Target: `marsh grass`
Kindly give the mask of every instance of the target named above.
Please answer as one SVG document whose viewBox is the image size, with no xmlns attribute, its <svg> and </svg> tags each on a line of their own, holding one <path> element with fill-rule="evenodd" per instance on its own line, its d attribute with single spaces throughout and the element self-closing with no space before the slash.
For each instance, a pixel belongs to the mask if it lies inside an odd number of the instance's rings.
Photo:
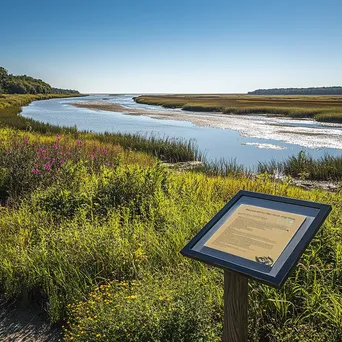
<svg viewBox="0 0 342 342">
<path fill-rule="evenodd" d="M 190 111 L 209 112 L 220 112 L 226 114 L 239 114 L 243 115 L 250 114 L 262 114 L 287 116 L 295 118 L 311 118 L 319 121 L 334 122 L 338 123 L 342 121 L 342 96 L 263 96 L 241 95 L 154 95 L 152 96 L 140 96 L 134 99 L 136 102 L 145 104 L 158 105 L 166 107 L 179 108 Z"/>
<path fill-rule="evenodd" d="M 188 140 L 181 138 L 171 138 L 167 136 L 159 136 L 155 134 L 135 134 L 105 133 L 103 134 L 90 134 L 91 137 L 97 139 L 102 142 L 118 144 L 127 149 L 147 152 L 164 161 L 171 162 L 197 161 L 203 159 L 203 155 L 194 140 Z"/>
<path fill-rule="evenodd" d="M 168 169 L 152 156 L 126 148 L 115 143 L 111 135 L 95 135 L 90 133 L 44 134 L 32 131 L 19 131 L 7 126 L 0 129 L 0 189 L 6 191 L 0 209 L 0 293 L 4 298 L 41 305 L 48 314 L 51 321 L 64 326 L 64 341 L 161 341 L 217 342 L 221 340 L 223 309 L 222 297 L 223 275 L 220 270 L 183 257 L 179 251 L 223 206 L 233 196 L 242 189 L 332 204 L 333 209 L 324 224 L 306 250 L 283 289 L 278 290 L 253 282 L 249 283 L 249 341 L 281 342 L 336 342 L 342 340 L 342 193 L 332 193 L 321 190 L 307 191 L 274 181 L 267 173 L 251 178 L 233 161 L 205 165 L 208 174 L 201 172 L 181 172 Z"/>
<path fill-rule="evenodd" d="M 210 176 L 221 176 L 225 177 L 230 176 L 237 177 L 252 177 L 253 172 L 237 162 L 236 158 L 228 160 L 223 158 L 211 161 L 204 159 L 202 165 L 196 166 L 191 170 L 195 172 L 200 172 Z"/>
<path fill-rule="evenodd" d="M 164 161 L 171 162 L 176 162 L 201 160 L 203 157 L 196 144 L 193 140 L 187 140 L 179 138 L 172 138 L 165 136 L 159 136 L 155 134 L 133 134 L 105 133 L 97 134 L 85 131 L 81 132 L 77 131 L 77 127 L 69 127 L 57 126 L 39 122 L 31 119 L 20 116 L 20 107 L 28 104 L 33 100 L 47 99 L 56 97 L 59 98 L 63 95 L 5 95 L 0 100 L 0 127 L 8 127 L 29 132 L 35 132 L 52 135 L 57 134 L 69 134 L 71 137 L 85 139 L 95 139 L 101 142 L 109 143 L 117 145 L 118 144 L 127 150 L 147 152 Z"/>
<path fill-rule="evenodd" d="M 297 178 L 302 179 L 332 181 L 342 181 L 342 156 L 334 156 L 326 155 L 320 158 L 315 159 L 308 155 L 303 150 L 296 156 L 292 156 L 285 160 L 280 162 L 272 161 L 260 163 L 259 161 L 258 168 L 259 173 L 279 174 L 288 175 Z"/>
</svg>

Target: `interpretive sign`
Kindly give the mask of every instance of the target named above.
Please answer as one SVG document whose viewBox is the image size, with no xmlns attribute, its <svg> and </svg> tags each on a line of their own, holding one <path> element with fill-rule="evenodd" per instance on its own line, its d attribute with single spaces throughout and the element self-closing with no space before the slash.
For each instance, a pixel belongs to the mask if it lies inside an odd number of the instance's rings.
<svg viewBox="0 0 342 342">
<path fill-rule="evenodd" d="M 277 196 L 245 191 L 240 191 L 182 250 L 182 254 L 244 275 L 276 287 L 282 286 L 290 272 L 328 214 L 331 209 L 329 205 Z"/>
<path fill-rule="evenodd" d="M 246 191 L 240 191 L 224 207 L 182 250 L 182 254 L 224 269 L 224 309 L 223 342 L 247 342 L 248 336 L 248 277 L 276 287 L 282 286 L 305 249 L 331 210 L 331 206 L 324 204 Z"/>
<path fill-rule="evenodd" d="M 244 258 L 271 265 L 276 261 L 288 243 L 307 217 L 302 215 L 287 213 L 277 210 L 242 204 L 233 213 L 204 245 L 208 247 L 239 256 Z"/>
</svg>

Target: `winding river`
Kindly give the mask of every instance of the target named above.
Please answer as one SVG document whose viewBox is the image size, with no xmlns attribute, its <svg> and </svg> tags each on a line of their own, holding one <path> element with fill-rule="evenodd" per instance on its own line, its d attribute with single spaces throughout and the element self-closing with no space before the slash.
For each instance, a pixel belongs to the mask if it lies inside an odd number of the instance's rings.
<svg viewBox="0 0 342 342">
<path fill-rule="evenodd" d="M 157 106 L 152 106 L 135 103 L 132 95 L 97 95 L 78 98 L 71 98 L 36 101 L 23 108 L 21 115 L 39 121 L 62 126 L 76 126 L 80 130 L 89 130 L 95 132 L 108 132 L 135 133 L 147 135 L 151 134 L 196 140 L 198 146 L 208 159 L 214 160 L 222 158 L 233 159 L 247 167 L 254 167 L 259 161 L 282 160 L 303 150 L 316 158 L 328 154 L 338 156 L 342 156 L 342 125 L 321 123 L 310 120 L 301 120 L 278 117 L 270 117 L 263 115 L 225 115 L 221 114 L 186 112 L 179 109 L 167 109 Z M 76 107 L 72 104 L 79 102 L 113 104 L 118 105 L 119 111 L 98 110 Z"/>
</svg>

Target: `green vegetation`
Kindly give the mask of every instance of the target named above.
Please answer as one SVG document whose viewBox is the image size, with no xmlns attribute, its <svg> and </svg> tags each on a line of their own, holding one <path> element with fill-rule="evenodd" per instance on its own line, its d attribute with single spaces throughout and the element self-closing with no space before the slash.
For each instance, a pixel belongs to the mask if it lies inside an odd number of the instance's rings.
<svg viewBox="0 0 342 342">
<path fill-rule="evenodd" d="M 9 121 L 3 122 L 0 114 L 0 193 L 2 205 L 0 209 L 0 292 L 5 298 L 40 304 L 47 312 L 51 321 L 64 326 L 64 341 L 190 341 L 220 341 L 222 330 L 223 302 L 223 276 L 220 270 L 183 257 L 179 252 L 189 239 L 240 189 L 256 191 L 328 203 L 333 206 L 333 210 L 315 238 L 309 246 L 283 289 L 277 290 L 254 282 L 250 283 L 249 341 L 290 342 L 342 341 L 342 233 L 342 193 L 332 193 L 320 190 L 306 191 L 273 181 L 269 176 L 263 174 L 256 177 L 247 176 L 232 162 L 212 170 L 210 175 L 193 171 L 169 170 L 153 156 L 118 145 L 115 135 L 101 135 L 70 131 L 42 134 L 42 127 L 33 125 L 31 130 L 17 130 Z M 227 177 L 215 175 L 226 171 Z M 121 141 L 131 141 L 129 136 Z"/>
<path fill-rule="evenodd" d="M 66 89 L 52 88 L 49 84 L 45 82 L 40 79 L 36 79 L 32 77 L 24 75 L 18 76 L 13 75 L 8 73 L 6 69 L 0 66 L 0 93 L 15 94 L 70 94 L 80 94 L 77 90 Z"/>
<path fill-rule="evenodd" d="M 268 96 L 236 95 L 150 95 L 148 96 L 140 96 L 134 99 L 136 102 L 145 104 L 158 105 L 169 108 L 182 108 L 183 110 L 207 112 L 218 112 L 226 114 L 263 114 L 287 116 L 297 118 L 312 118 L 318 121 L 335 122 L 342 122 L 342 96 Z"/>
<path fill-rule="evenodd" d="M 87 139 L 95 139 L 101 142 L 106 143 L 119 144 L 127 150 L 132 150 L 148 152 L 164 161 L 173 162 L 177 162 L 199 160 L 203 158 L 194 141 L 187 141 L 183 139 L 164 137 L 158 137 L 154 135 L 148 135 L 144 136 L 131 134 L 109 133 L 98 134 L 87 132 L 78 132 L 75 127 L 61 127 L 35 121 L 31 119 L 25 118 L 19 115 L 22 106 L 28 105 L 32 101 L 60 97 L 66 97 L 66 95 L 56 94 L 49 94 L 45 95 L 3 95 L 0 99 L 0 127 L 10 127 L 30 132 L 37 132 L 47 134 L 71 134 L 74 138 Z M 74 96 L 73 94 L 68 96 Z"/>
<path fill-rule="evenodd" d="M 121 147 L 92 140 L 76 140 L 66 136 L 48 137 L 37 134 L 17 132 L 11 129 L 1 129 L 2 138 L 0 157 L 1 185 L 6 191 L 5 203 L 11 204 L 1 208 L 0 229 L 0 284 L 2 293 L 8 298 L 24 298 L 28 303 L 39 302 L 47 311 L 53 323 L 65 319 L 65 340 L 88 341 L 112 340 L 133 341 L 200 341 L 219 341 L 222 328 L 222 272 L 182 257 L 178 251 L 240 188 L 330 203 L 334 208 L 326 223 L 310 246 L 283 290 L 276 290 L 254 283 L 250 284 L 250 341 L 289 341 L 332 341 L 342 339 L 342 311 L 341 276 L 342 235 L 337 228 L 341 223 L 342 195 L 319 191 L 308 192 L 283 184 L 276 183 L 263 176 L 253 179 L 241 175 L 237 177 L 210 177 L 199 173 L 170 171 L 148 155 L 132 152 L 125 152 Z"/>
<path fill-rule="evenodd" d="M 306 155 L 304 151 L 301 151 L 297 156 L 293 156 L 282 162 L 277 162 L 273 160 L 269 162 L 259 163 L 257 172 L 273 174 L 276 172 L 302 179 L 319 180 L 323 180 L 342 181 L 342 156 L 336 157 L 327 155 L 318 159 L 314 159 L 310 156 Z"/>
<path fill-rule="evenodd" d="M 237 163 L 236 159 L 227 160 L 223 158 L 217 160 L 211 161 L 204 160 L 201 165 L 195 166 L 192 170 L 195 172 L 200 172 L 210 176 L 224 176 L 222 177 L 231 176 L 238 177 L 243 176 L 248 177 L 252 177 L 253 175 L 252 171 L 247 169 L 242 165 Z"/>
<path fill-rule="evenodd" d="M 298 88 L 284 88 L 262 89 L 258 89 L 254 91 L 248 92 L 249 95 L 342 95 L 342 87 L 338 86 L 333 86 L 335 87 L 320 87 Z"/>
</svg>

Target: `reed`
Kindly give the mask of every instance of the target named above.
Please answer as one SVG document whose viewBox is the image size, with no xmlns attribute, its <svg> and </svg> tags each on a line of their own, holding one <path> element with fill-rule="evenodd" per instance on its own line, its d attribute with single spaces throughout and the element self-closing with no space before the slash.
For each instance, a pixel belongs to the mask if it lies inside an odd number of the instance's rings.
<svg viewBox="0 0 342 342">
<path fill-rule="evenodd" d="M 308 155 L 303 150 L 296 156 L 292 156 L 285 160 L 280 162 L 273 160 L 268 162 L 258 163 L 258 173 L 281 174 L 288 175 L 296 178 L 314 180 L 321 180 L 342 181 L 342 156 L 334 156 L 326 155 L 321 158 L 315 159 Z"/>
<path fill-rule="evenodd" d="M 115 144 L 119 144 L 127 150 L 140 151 L 147 152 L 155 156 L 164 161 L 171 162 L 177 162 L 201 160 L 203 157 L 196 144 L 193 140 L 188 141 L 180 138 L 172 138 L 165 136 L 159 136 L 155 134 L 129 134 L 111 133 L 95 134 L 88 132 L 79 132 L 76 127 L 72 127 L 58 126 L 39 122 L 32 119 L 20 116 L 21 108 L 18 106 L 25 106 L 33 100 L 44 99 L 58 97 L 62 97 L 62 95 L 55 96 L 55 95 L 38 96 L 34 95 L 7 95 L 0 99 L 0 127 L 9 127 L 29 132 L 38 132 L 44 134 L 69 134 L 74 137 L 80 136 L 84 139 L 96 139 L 101 142 L 105 142 Z"/>
<path fill-rule="evenodd" d="M 226 114 L 240 114 L 244 115 L 253 114 L 281 115 L 284 116 L 306 118 L 312 118 L 319 121 L 334 122 L 338 123 L 342 122 L 342 96 L 282 96 L 228 95 L 155 95 L 153 96 L 142 96 L 135 98 L 136 102 L 145 104 L 158 105 L 169 108 L 182 108 L 183 110 L 203 112 L 218 112 Z"/>
<path fill-rule="evenodd" d="M 242 165 L 237 163 L 236 158 L 234 158 L 229 160 L 222 158 L 214 160 L 208 160 L 204 159 L 202 165 L 193 168 L 192 171 L 196 172 L 200 172 L 210 176 L 221 176 L 225 177 L 230 176 L 237 177 L 251 177 L 253 172 Z"/>
</svg>

